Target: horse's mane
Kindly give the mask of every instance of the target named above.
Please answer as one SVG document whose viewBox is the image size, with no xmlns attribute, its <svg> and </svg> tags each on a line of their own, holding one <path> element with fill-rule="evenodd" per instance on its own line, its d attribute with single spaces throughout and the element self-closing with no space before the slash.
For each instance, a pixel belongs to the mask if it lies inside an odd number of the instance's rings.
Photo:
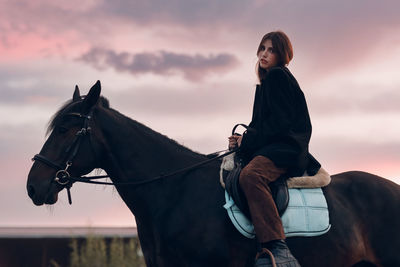
<svg viewBox="0 0 400 267">
<path fill-rule="evenodd" d="M 99 103 L 103 108 L 107 109 L 112 112 L 115 120 L 122 120 L 124 124 L 140 129 L 140 131 L 145 133 L 146 135 L 155 137 L 156 139 L 160 140 L 164 143 L 175 146 L 179 147 L 181 151 L 185 152 L 194 153 L 200 156 L 205 156 L 202 154 L 194 151 L 180 144 L 174 140 L 169 138 L 169 137 L 155 131 L 143 124 L 126 116 L 118 111 L 110 107 L 108 99 L 100 95 Z M 84 95 L 81 100 L 77 101 L 70 100 L 66 101 L 52 117 L 49 122 L 47 127 L 46 134 L 47 135 L 52 132 L 57 125 L 61 122 L 64 115 L 71 112 L 77 112 L 79 104 L 83 102 Z"/>
<path fill-rule="evenodd" d="M 185 146 L 179 143 L 165 135 L 162 134 L 135 120 L 119 112 L 119 111 L 112 108 L 109 108 L 110 112 L 111 110 L 113 114 L 113 119 L 121 121 L 125 125 L 129 127 L 130 126 L 137 129 L 144 134 L 160 141 L 160 142 L 177 148 L 182 152 L 193 154 L 195 154 L 198 156 L 204 157 L 205 155 L 201 153 L 196 152 Z"/>
</svg>

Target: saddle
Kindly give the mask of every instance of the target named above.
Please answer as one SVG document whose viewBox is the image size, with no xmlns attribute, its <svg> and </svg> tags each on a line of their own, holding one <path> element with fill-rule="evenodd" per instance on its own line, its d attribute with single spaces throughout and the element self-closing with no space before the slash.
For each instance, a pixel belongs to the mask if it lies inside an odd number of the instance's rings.
<svg viewBox="0 0 400 267">
<path fill-rule="evenodd" d="M 301 177 L 292 177 L 290 178 L 286 175 L 282 176 L 275 181 L 269 184 L 276 207 L 280 216 L 282 216 L 289 204 L 289 197 L 288 182 L 291 188 L 322 187 L 330 183 L 330 176 L 326 171 L 322 169 L 318 161 L 309 153 L 309 167 L 306 172 L 308 174 Z M 224 158 L 221 167 L 221 183 L 222 185 L 231 197 L 236 205 L 248 219 L 250 217 L 250 213 L 247 201 L 243 191 L 242 190 L 239 183 L 239 178 L 242 167 L 241 161 L 234 153 Z"/>
<path fill-rule="evenodd" d="M 282 220 L 283 228 L 286 237 L 303 236 L 309 237 L 322 235 L 328 232 L 331 227 L 329 220 L 329 213 L 327 203 L 322 188 L 326 186 L 330 183 L 331 179 L 330 175 L 323 168 L 319 168 L 316 174 L 312 175 L 311 169 L 307 169 L 307 173 L 300 177 L 281 177 L 275 182 L 270 184 L 275 203 L 278 209 L 279 214 Z M 220 170 L 220 181 L 225 190 L 225 208 L 232 223 L 239 232 L 246 237 L 251 239 L 255 238 L 255 233 L 254 226 L 249 218 L 251 218 L 246 198 L 239 184 L 239 178 L 241 167 L 235 159 L 234 153 L 223 158 Z"/>
</svg>

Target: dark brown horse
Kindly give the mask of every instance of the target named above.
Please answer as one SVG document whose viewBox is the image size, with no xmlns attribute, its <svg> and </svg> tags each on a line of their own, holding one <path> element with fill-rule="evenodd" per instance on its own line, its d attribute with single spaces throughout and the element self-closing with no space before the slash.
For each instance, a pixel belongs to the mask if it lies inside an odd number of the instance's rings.
<svg viewBox="0 0 400 267">
<path fill-rule="evenodd" d="M 54 204 L 60 191 L 68 185 L 65 177 L 69 175 L 77 177 L 84 175 L 96 168 L 104 169 L 114 182 L 136 182 L 145 181 L 164 173 L 169 173 L 205 160 L 206 156 L 193 152 L 170 139 L 129 118 L 110 108 L 107 100 L 100 96 L 100 83 L 96 82 L 86 97 L 81 97 L 77 87 L 72 98 L 55 114 L 49 127 L 50 134 L 29 173 L 27 184 L 28 193 L 35 205 Z M 171 267 L 184 266 L 193 267 L 252 266 L 256 250 L 256 241 L 245 238 L 233 227 L 223 207 L 224 201 L 224 193 L 219 183 L 219 161 L 214 161 L 208 164 L 185 173 L 181 173 L 139 185 L 116 185 L 116 189 L 136 218 L 139 236 L 147 265 L 155 267 Z M 287 239 L 288 245 L 302 266 L 400 266 L 400 186 L 388 180 L 368 173 L 355 171 L 333 175 L 331 184 L 324 189 L 329 208 L 332 227 L 327 234 L 317 237 L 307 238 L 299 237 Z M 54 178 L 59 169 L 58 175 L 58 183 Z"/>
</svg>

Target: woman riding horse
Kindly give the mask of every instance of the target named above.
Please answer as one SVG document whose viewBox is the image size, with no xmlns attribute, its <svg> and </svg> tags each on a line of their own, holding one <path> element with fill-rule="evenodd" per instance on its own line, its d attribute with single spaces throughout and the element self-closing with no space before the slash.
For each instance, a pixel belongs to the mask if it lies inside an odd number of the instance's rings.
<svg viewBox="0 0 400 267">
<path fill-rule="evenodd" d="M 300 266 L 287 247 L 282 223 L 273 199 L 269 185 L 280 177 L 285 176 L 301 176 L 307 168 L 309 158 L 308 147 L 312 128 L 305 98 L 296 80 L 286 66 L 293 57 L 293 51 L 291 43 L 286 34 L 280 31 L 267 33 L 262 39 L 257 50 L 258 61 L 257 66 L 257 73 L 260 83 L 256 88 L 253 110 L 252 120 L 249 126 L 253 130 L 245 132 L 244 136 L 233 135 L 229 137 L 229 148 L 240 147 L 241 155 L 246 165 L 240 175 L 239 182 L 247 200 L 257 239 L 262 249 L 256 259 L 256 266 L 266 266 L 268 259 L 273 257 L 279 266 Z"/>
</svg>

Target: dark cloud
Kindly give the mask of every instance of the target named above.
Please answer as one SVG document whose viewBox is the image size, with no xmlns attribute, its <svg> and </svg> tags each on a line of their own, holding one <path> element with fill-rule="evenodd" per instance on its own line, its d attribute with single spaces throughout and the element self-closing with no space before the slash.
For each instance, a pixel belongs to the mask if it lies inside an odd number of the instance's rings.
<svg viewBox="0 0 400 267">
<path fill-rule="evenodd" d="M 186 79 L 194 81 L 200 80 L 210 73 L 222 73 L 236 66 L 239 62 L 234 55 L 230 54 L 222 53 L 215 55 L 212 54 L 207 56 L 199 54 L 191 55 L 174 53 L 166 51 L 162 51 L 155 53 L 142 53 L 132 54 L 125 52 L 118 53 L 112 50 L 97 48 L 93 48 L 78 59 L 92 65 L 99 69 L 104 69 L 110 67 L 118 71 L 128 72 L 135 75 L 139 74 L 150 73 L 161 75 L 170 75 L 176 73 L 182 73 Z"/>
</svg>

